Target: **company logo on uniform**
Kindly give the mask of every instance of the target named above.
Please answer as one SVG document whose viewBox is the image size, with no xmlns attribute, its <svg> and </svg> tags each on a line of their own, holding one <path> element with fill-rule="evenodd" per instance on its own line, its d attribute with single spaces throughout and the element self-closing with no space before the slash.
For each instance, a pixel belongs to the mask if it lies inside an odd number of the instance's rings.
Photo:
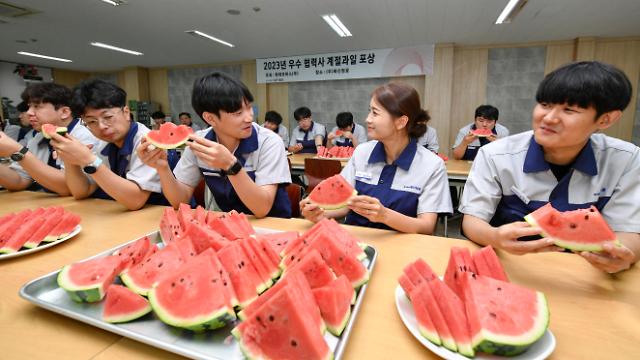
<svg viewBox="0 0 640 360">
<path fill-rule="evenodd" d="M 422 188 L 418 186 L 410 185 L 404 185 L 403 188 L 406 189 L 420 191 L 422 191 Z"/>
<path fill-rule="evenodd" d="M 603 187 L 600 191 L 593 194 L 593 196 L 602 196 L 606 194 L 606 191 L 607 189 Z"/>
</svg>

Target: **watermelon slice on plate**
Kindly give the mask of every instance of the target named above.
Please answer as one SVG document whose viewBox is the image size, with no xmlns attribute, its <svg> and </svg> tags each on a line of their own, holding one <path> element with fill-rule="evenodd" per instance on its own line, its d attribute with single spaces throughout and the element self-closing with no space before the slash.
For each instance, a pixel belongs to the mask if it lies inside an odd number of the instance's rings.
<svg viewBox="0 0 640 360">
<path fill-rule="evenodd" d="M 41 130 L 42 134 L 45 139 L 51 139 L 51 134 L 57 133 L 58 134 L 62 136 L 64 136 L 68 131 L 69 130 L 65 127 L 59 127 L 52 124 L 46 124 L 42 125 Z"/>
<path fill-rule="evenodd" d="M 170 122 L 164 122 L 158 130 L 151 130 L 146 135 L 146 139 L 152 144 L 158 148 L 167 149 L 174 149 L 183 145 L 187 142 L 189 135 L 193 133 L 193 129 L 191 127 L 184 125 L 177 125 Z"/>
<path fill-rule="evenodd" d="M 121 323 L 131 321 L 139 318 L 149 313 L 152 309 L 147 299 L 125 287 L 117 284 L 113 284 L 107 289 L 106 298 L 103 311 L 103 320 L 110 323 Z"/>
<path fill-rule="evenodd" d="M 81 302 L 96 302 L 102 300 L 108 287 L 112 284 L 114 279 L 121 269 L 121 258 L 116 256 L 107 256 L 93 259 L 64 266 L 59 273 L 57 279 L 58 285 L 65 290 L 74 301 Z"/>
<path fill-rule="evenodd" d="M 354 196 L 358 193 L 339 173 L 322 181 L 312 190 L 308 197 L 311 202 L 326 210 L 340 209 L 346 206 L 348 201 Z"/>
<path fill-rule="evenodd" d="M 493 134 L 492 130 L 488 129 L 475 129 L 471 131 L 471 133 L 478 137 L 487 137 L 493 135 Z"/>
<path fill-rule="evenodd" d="M 554 245 L 575 251 L 601 251 L 604 244 L 609 243 L 620 246 L 620 242 L 617 240 L 616 235 L 611 229 L 597 208 L 593 205 L 588 208 L 562 212 L 558 211 L 549 203 L 524 217 L 526 221 L 531 225 L 541 228 L 543 237 L 549 237 L 554 239 Z"/>
<path fill-rule="evenodd" d="M 354 297 L 355 293 L 349 281 L 346 276 L 342 275 L 325 286 L 313 289 L 312 292 L 320 310 L 323 319 L 329 332 L 337 336 L 341 335 L 349 319 L 351 312 L 351 304 Z"/>
</svg>

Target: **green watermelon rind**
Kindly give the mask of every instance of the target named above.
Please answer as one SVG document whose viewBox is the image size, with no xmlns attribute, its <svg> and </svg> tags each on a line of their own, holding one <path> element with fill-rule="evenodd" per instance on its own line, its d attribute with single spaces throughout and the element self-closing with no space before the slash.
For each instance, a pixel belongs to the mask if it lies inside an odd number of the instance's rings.
<svg viewBox="0 0 640 360">
<path fill-rule="evenodd" d="M 548 327 L 550 317 L 547 303 L 545 295 L 541 292 L 536 292 L 537 302 L 537 311 L 534 317 L 535 321 L 531 329 L 526 333 L 519 336 L 511 336 L 498 334 L 482 329 L 472 340 L 474 350 L 489 354 L 503 356 L 514 356 L 523 353 L 543 336 Z"/>
<path fill-rule="evenodd" d="M 103 321 L 111 323 L 122 323 L 131 321 L 139 318 L 146 315 L 152 311 L 151 305 L 147 303 L 145 307 L 139 310 L 131 312 L 121 314 L 117 316 L 103 316 Z"/>
<path fill-rule="evenodd" d="M 72 265 L 65 265 L 58 274 L 57 281 L 58 285 L 67 292 L 72 299 L 77 302 L 97 302 L 103 299 L 106 293 L 106 288 L 103 287 L 103 283 L 102 281 L 86 285 L 76 285 L 69 277 L 69 272 Z"/>
<path fill-rule="evenodd" d="M 140 285 L 136 283 L 134 279 L 128 274 L 128 270 L 126 271 L 125 271 L 120 274 L 120 278 L 124 285 L 131 290 L 140 295 L 144 296 L 148 296 L 149 292 L 150 292 L 151 288 L 147 288 Z"/>
<path fill-rule="evenodd" d="M 68 131 L 67 127 L 56 127 L 56 133 L 58 133 L 60 135 L 64 136 Z M 51 139 L 51 137 L 48 133 L 43 130 L 42 129 L 42 134 L 45 139 Z"/>
<path fill-rule="evenodd" d="M 345 328 L 351 315 L 351 311 L 350 307 L 349 307 L 343 318 L 339 323 L 335 324 L 330 324 L 325 320 L 326 329 L 332 334 L 338 337 L 341 335 Z"/>
<path fill-rule="evenodd" d="M 161 143 L 154 140 L 147 135 L 145 137 L 149 143 L 153 145 L 158 148 L 166 150 L 175 149 L 180 147 L 186 144 L 188 140 L 188 137 L 183 140 L 180 141 L 172 144 L 168 143 Z"/>
<path fill-rule="evenodd" d="M 604 241 L 600 243 L 594 244 L 590 244 L 580 243 L 569 240 L 559 239 L 556 237 L 549 236 L 548 234 L 541 230 L 540 236 L 547 238 L 552 238 L 556 246 L 574 251 L 578 251 L 599 252 L 603 250 L 603 245 L 607 243 L 611 243 L 615 246 L 620 246 L 622 245 L 619 240 Z M 541 228 L 540 226 L 531 214 L 524 216 L 524 220 L 532 226 Z"/>
<path fill-rule="evenodd" d="M 205 314 L 189 318 L 179 318 L 172 315 L 158 302 L 156 292 L 156 285 L 148 292 L 148 298 L 153 310 L 160 320 L 166 324 L 176 327 L 187 329 L 195 332 L 199 332 L 217 329 L 225 326 L 236 318 L 235 313 L 225 306 L 212 311 L 208 314 Z"/>
<path fill-rule="evenodd" d="M 245 346 L 240 333 L 237 326 L 231 330 L 231 333 L 236 340 L 240 349 L 242 353 L 247 359 L 252 360 L 256 359 L 257 360 L 263 360 L 265 359 L 262 355 L 253 353 Z M 333 352 L 329 351 L 326 358 L 320 360 L 333 360 L 334 356 Z"/>
<path fill-rule="evenodd" d="M 349 198 L 344 201 L 339 203 L 325 204 L 319 203 L 314 201 L 309 198 L 310 202 L 316 205 L 320 208 L 324 210 L 336 210 L 341 209 L 346 207 L 350 199 L 358 194 L 357 190 L 354 189 L 354 190 Z"/>
</svg>

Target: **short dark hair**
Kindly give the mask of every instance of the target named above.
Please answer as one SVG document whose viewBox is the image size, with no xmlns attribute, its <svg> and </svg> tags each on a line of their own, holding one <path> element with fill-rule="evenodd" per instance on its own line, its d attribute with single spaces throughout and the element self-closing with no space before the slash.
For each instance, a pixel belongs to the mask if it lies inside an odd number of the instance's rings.
<svg viewBox="0 0 640 360">
<path fill-rule="evenodd" d="M 31 103 L 49 103 L 53 105 L 55 109 L 58 109 L 65 106 L 70 107 L 72 94 L 71 90 L 67 86 L 49 82 L 47 83 L 37 83 L 29 85 L 21 94 L 21 99 L 28 104 Z"/>
<path fill-rule="evenodd" d="M 353 121 L 353 114 L 350 112 L 341 112 L 336 115 L 336 123 L 337 127 L 341 129 L 344 128 L 352 126 L 354 122 Z"/>
<path fill-rule="evenodd" d="M 165 114 L 161 111 L 156 111 L 151 114 L 151 118 L 154 119 L 158 119 L 162 118 L 163 119 L 165 118 Z"/>
<path fill-rule="evenodd" d="M 415 88 L 403 83 L 388 83 L 375 89 L 372 95 L 375 100 L 388 112 L 395 117 L 408 116 L 408 122 L 406 128 L 409 137 L 415 139 L 420 138 L 427 130 L 427 123 L 430 119 L 428 112 L 422 109 L 420 103 L 420 98 Z"/>
<path fill-rule="evenodd" d="M 294 118 L 296 121 L 300 121 L 301 119 L 308 118 L 312 116 L 311 110 L 307 107 L 298 107 L 294 112 Z"/>
<path fill-rule="evenodd" d="M 19 113 L 23 113 L 29 110 L 29 106 L 25 101 L 21 101 L 16 107 L 16 109 Z"/>
<path fill-rule="evenodd" d="M 281 115 L 276 111 L 269 111 L 265 113 L 265 122 L 270 122 L 279 125 L 282 123 L 283 119 Z"/>
<path fill-rule="evenodd" d="M 582 61 L 565 65 L 549 73 L 541 82 L 536 93 L 536 101 L 540 103 L 561 104 L 566 103 L 571 106 L 576 105 L 582 108 L 594 107 L 596 111 L 596 119 L 605 113 L 616 110 L 623 111 L 628 105 L 631 98 L 632 86 L 627 76 L 619 69 L 609 64 L 596 61 Z"/>
<path fill-rule="evenodd" d="M 186 112 L 182 112 L 180 113 L 179 113 L 178 117 L 182 117 L 184 115 L 188 117 L 188 118 L 192 118 L 191 117 L 190 113 Z"/>
<path fill-rule="evenodd" d="M 198 115 L 204 120 L 203 113 L 208 112 L 215 114 L 216 116 L 220 116 L 220 110 L 230 113 L 238 111 L 242 107 L 244 103 L 251 103 L 255 100 L 248 88 L 240 81 L 222 73 L 216 72 L 197 79 L 194 83 L 192 94 L 192 106 Z"/>
<path fill-rule="evenodd" d="M 74 88 L 71 104 L 72 111 L 75 117 L 81 117 L 87 108 L 99 109 L 116 108 L 123 108 L 126 104 L 126 93 L 123 89 L 112 83 L 99 79 L 93 79 L 84 81 Z"/>
<path fill-rule="evenodd" d="M 476 108 L 475 113 L 475 118 L 480 117 L 491 120 L 493 120 L 497 121 L 499 117 L 499 110 L 495 107 L 491 105 L 481 105 Z"/>
</svg>

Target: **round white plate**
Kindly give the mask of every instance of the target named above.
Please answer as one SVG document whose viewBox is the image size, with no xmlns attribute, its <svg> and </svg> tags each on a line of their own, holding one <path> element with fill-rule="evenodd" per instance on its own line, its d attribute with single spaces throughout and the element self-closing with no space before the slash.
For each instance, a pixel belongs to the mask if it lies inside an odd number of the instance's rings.
<svg viewBox="0 0 640 360">
<path fill-rule="evenodd" d="M 49 243 L 41 242 L 39 246 L 31 249 L 23 249 L 18 251 L 14 253 L 4 254 L 0 254 L 0 260 L 21 256 L 40 251 L 56 245 L 76 236 L 81 230 L 81 225 L 77 225 L 71 233 L 63 238 Z"/>
<path fill-rule="evenodd" d="M 395 300 L 397 309 L 404 324 L 416 339 L 431 351 L 442 358 L 449 360 L 469 360 L 467 357 L 432 343 L 425 338 L 420 334 L 416 317 L 413 308 L 402 287 L 398 285 L 395 292 Z M 517 356 L 509 357 L 504 357 L 480 353 L 476 354 L 475 359 L 495 359 L 530 360 L 539 360 L 547 358 L 554 350 L 556 343 L 554 335 L 547 329 L 544 335 L 525 352 Z"/>
</svg>

